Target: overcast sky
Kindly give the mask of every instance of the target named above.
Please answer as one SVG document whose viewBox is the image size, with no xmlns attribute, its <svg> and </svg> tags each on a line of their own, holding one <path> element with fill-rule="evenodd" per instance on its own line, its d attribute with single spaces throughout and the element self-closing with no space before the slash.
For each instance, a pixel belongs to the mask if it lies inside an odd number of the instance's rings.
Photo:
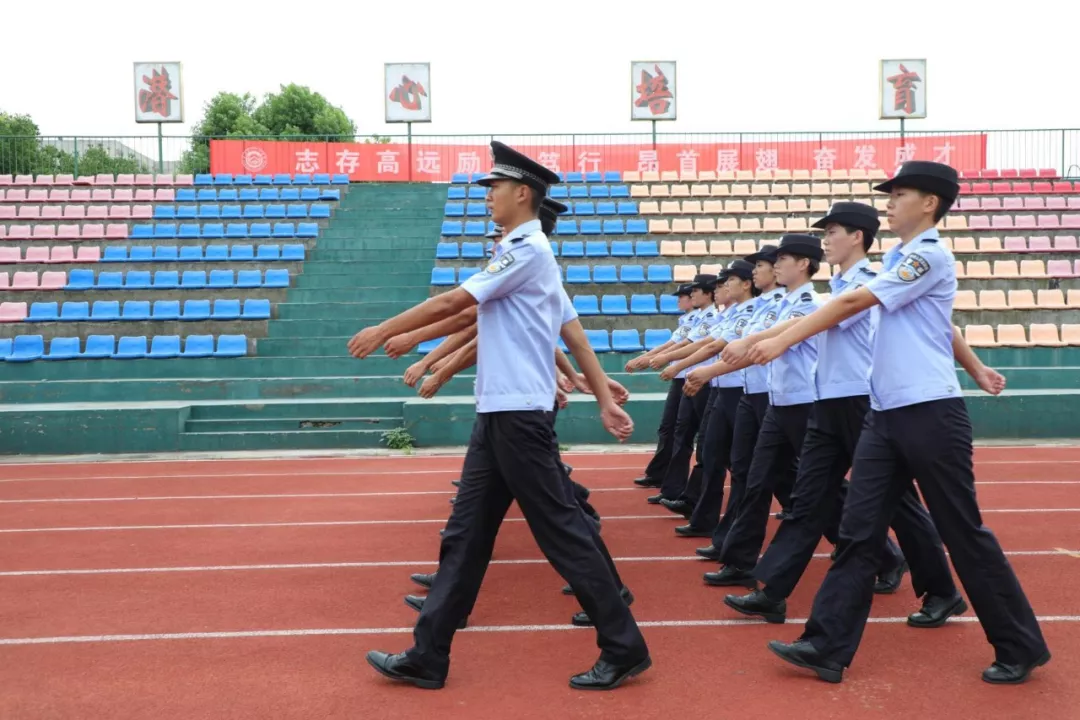
<svg viewBox="0 0 1080 720">
<path fill-rule="evenodd" d="M 310 86 L 344 109 L 364 134 L 402 132 L 383 123 L 383 62 L 431 62 L 433 123 L 413 128 L 418 134 L 646 132 L 647 125 L 629 122 L 630 60 L 674 60 L 678 62 L 679 119 L 660 128 L 676 132 L 812 130 L 892 130 L 898 123 L 877 120 L 879 58 L 926 57 L 929 119 L 908 122 L 910 130 L 969 130 L 989 128 L 1051 128 L 1080 126 L 1080 96 L 1073 86 L 1076 48 L 1075 23 L 1065 21 L 1068 3 L 1032 0 L 995 11 L 984 2 L 890 3 L 859 1 L 706 3 L 681 0 L 640 0 L 513 3 L 508 0 L 418 0 L 399 2 L 240 3 L 202 2 L 169 3 L 54 0 L 45 8 L 25 3 L 4 3 L 4 62 L 0 70 L 0 110 L 32 114 L 45 135 L 152 135 L 156 128 L 134 124 L 132 62 L 180 60 L 184 65 L 185 124 L 166 127 L 166 135 L 184 135 L 201 114 L 204 103 L 219 91 L 266 93 L 289 81 Z"/>
</svg>

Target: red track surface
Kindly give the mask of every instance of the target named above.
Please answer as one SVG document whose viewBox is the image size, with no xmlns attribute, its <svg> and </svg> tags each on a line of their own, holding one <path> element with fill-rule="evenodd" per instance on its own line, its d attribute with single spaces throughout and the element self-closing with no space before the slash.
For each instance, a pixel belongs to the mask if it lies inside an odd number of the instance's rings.
<svg viewBox="0 0 1080 720">
<path fill-rule="evenodd" d="M 1078 717 L 1080 624 L 1080 448 L 987 448 L 976 451 L 979 500 L 1043 622 L 1055 659 L 1022 687 L 991 687 L 978 678 L 993 654 L 972 616 L 938 630 L 918 631 L 897 622 L 916 606 L 907 581 L 899 594 L 878 598 L 859 654 L 842 685 L 827 685 L 783 664 L 764 648 L 767 640 L 796 638 L 827 564 L 815 559 L 791 601 L 786 627 L 746 621 L 722 604 L 723 589 L 704 587 L 700 574 L 716 566 L 691 557 L 700 541 L 676 538 L 674 516 L 644 502 L 647 493 L 629 487 L 646 458 L 625 453 L 568 457 L 604 518 L 604 536 L 635 596 L 634 612 L 650 644 L 655 668 L 617 692 L 594 694 L 570 691 L 567 678 L 591 665 L 597 653 L 592 630 L 571 629 L 567 621 L 578 606 L 558 592 L 563 582 L 542 559 L 515 507 L 505 525 L 468 631 L 458 633 L 448 687 L 435 693 L 396 685 L 371 672 L 362 657 L 367 649 L 402 650 L 410 644 L 415 613 L 403 604 L 402 595 L 416 591 L 407 574 L 433 569 L 460 457 L 8 465 L 0 468 L 0 718 L 261 718 L 287 719 L 445 716 L 470 718 L 723 717 L 735 712 L 762 718 L 892 718 L 906 716 L 967 718 Z"/>
</svg>

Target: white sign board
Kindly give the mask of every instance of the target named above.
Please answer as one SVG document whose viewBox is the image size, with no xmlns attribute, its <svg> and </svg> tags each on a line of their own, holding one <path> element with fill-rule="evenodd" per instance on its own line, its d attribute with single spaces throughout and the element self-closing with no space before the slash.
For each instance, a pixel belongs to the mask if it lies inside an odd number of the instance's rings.
<svg viewBox="0 0 1080 720">
<path fill-rule="evenodd" d="M 431 104 L 430 63 L 387 63 L 384 67 L 385 82 L 384 87 L 385 119 L 386 123 L 407 122 L 432 122 Z"/>
<path fill-rule="evenodd" d="M 135 62 L 134 67 L 134 86 L 136 117 L 136 123 L 183 123 L 182 67 L 180 62 Z"/>
<path fill-rule="evenodd" d="M 880 119 L 921 119 L 927 116 L 926 97 L 927 78 L 925 58 L 914 60 L 881 60 L 879 74 L 879 103 Z"/>
<path fill-rule="evenodd" d="M 677 95 L 676 86 L 676 61 L 633 61 L 631 65 L 631 120 L 675 120 Z"/>
</svg>

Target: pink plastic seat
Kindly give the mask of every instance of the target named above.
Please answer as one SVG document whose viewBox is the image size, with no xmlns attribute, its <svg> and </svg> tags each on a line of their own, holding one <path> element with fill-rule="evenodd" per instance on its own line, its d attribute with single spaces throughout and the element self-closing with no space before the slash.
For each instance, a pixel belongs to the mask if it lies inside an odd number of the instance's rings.
<svg viewBox="0 0 1080 720">
<path fill-rule="evenodd" d="M 104 235 L 105 239 L 113 240 L 128 239 L 128 226 L 125 224 L 109 224 Z"/>
<path fill-rule="evenodd" d="M 49 260 L 49 248 L 42 246 L 32 246 L 26 248 L 24 256 L 22 260 L 23 263 L 47 263 Z"/>
<path fill-rule="evenodd" d="M 152 219 L 153 215 L 153 207 L 149 205 L 136 205 L 132 207 L 131 218 L 134 219 Z"/>
<path fill-rule="evenodd" d="M 134 201 L 134 193 L 132 189 L 128 188 L 118 188 L 114 190 L 112 200 L 115 203 L 129 203 Z"/>
<path fill-rule="evenodd" d="M 0 322 L 24 322 L 28 314 L 28 304 L 24 302 L 4 302 L 0 304 Z"/>
<path fill-rule="evenodd" d="M 52 247 L 47 263 L 71 263 L 75 261 L 74 247 L 70 245 L 62 245 Z"/>
<path fill-rule="evenodd" d="M 56 239 L 61 240 L 77 240 L 81 237 L 79 224 L 62 224 L 58 226 L 56 234 Z"/>
<path fill-rule="evenodd" d="M 80 246 L 77 250 L 76 256 L 74 262 L 81 263 L 98 263 L 101 259 L 101 249 L 96 246 Z"/>
<path fill-rule="evenodd" d="M 1052 252 L 1052 247 L 1050 239 L 1048 236 L 1032 236 L 1028 238 L 1028 249 L 1032 252 Z"/>
<path fill-rule="evenodd" d="M 86 210 L 86 219 L 104 219 L 108 218 L 109 210 L 109 206 L 97 205 L 89 205 Z"/>
<path fill-rule="evenodd" d="M 103 224 L 87 224 L 82 226 L 82 234 L 81 236 L 83 240 L 97 240 L 106 238 Z"/>
<path fill-rule="evenodd" d="M 41 279 L 40 289 L 45 290 L 62 290 L 67 284 L 67 273 L 59 271 L 42 272 Z"/>
<path fill-rule="evenodd" d="M 52 225 L 34 225 L 32 237 L 36 240 L 51 240 L 56 238 L 56 227 Z"/>
<path fill-rule="evenodd" d="M 16 272 L 12 277 L 10 289 L 14 291 L 31 290 L 38 290 L 38 274 L 35 272 L 23 272 Z"/>
<path fill-rule="evenodd" d="M 128 219 L 132 217 L 131 206 L 129 205 L 113 205 L 109 207 L 109 219 Z"/>
<path fill-rule="evenodd" d="M 1072 265 L 1069 260 L 1049 260 L 1047 263 L 1047 275 L 1053 278 L 1069 278 L 1073 277 Z"/>
<path fill-rule="evenodd" d="M 70 198 L 70 190 L 66 189 L 54 189 L 49 192 L 49 202 L 52 203 L 63 204 L 69 202 Z"/>
<path fill-rule="evenodd" d="M 81 188 L 76 188 L 71 190 L 70 201 L 74 202 L 86 203 L 91 202 L 91 192 L 89 189 Z"/>
<path fill-rule="evenodd" d="M 62 206 L 56 205 L 46 205 L 41 207 L 41 219 L 60 219 L 63 215 L 63 210 Z"/>
<path fill-rule="evenodd" d="M 86 217 L 86 209 L 84 206 L 76 205 L 68 205 L 64 207 L 63 216 L 64 219 L 81 220 Z"/>
<path fill-rule="evenodd" d="M 16 247 L 0 247 L 0 264 L 11 264 L 21 262 L 20 249 Z"/>
<path fill-rule="evenodd" d="M 30 225 L 12 225 L 8 227 L 7 238 L 9 240 L 27 240 L 31 239 L 32 234 Z"/>
</svg>

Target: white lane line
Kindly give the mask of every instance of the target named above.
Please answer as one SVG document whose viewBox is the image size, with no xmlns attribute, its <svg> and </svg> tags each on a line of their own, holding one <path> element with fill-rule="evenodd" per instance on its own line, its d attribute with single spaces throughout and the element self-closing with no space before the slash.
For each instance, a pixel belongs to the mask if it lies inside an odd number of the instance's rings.
<svg viewBox="0 0 1080 720">
<path fill-rule="evenodd" d="M 0 646 L 113 643 L 149 641 L 235 639 L 250 638 L 281 638 L 412 634 L 414 627 L 384 627 L 380 628 L 336 628 L 233 631 L 139 634 L 88 635 L 17 638 L 0 638 Z M 641 628 L 688 628 L 764 626 L 764 621 L 748 619 L 704 619 L 690 620 L 638 621 Z M 524 633 L 582 631 L 593 630 L 570 625 L 538 625 L 476 626 L 457 631 L 461 633 Z M 1080 622 L 1080 615 L 1037 616 L 1039 623 L 1069 623 Z M 873 624 L 895 624 L 906 623 L 907 617 L 877 617 L 867 620 Z M 948 623 L 977 623 L 978 619 L 972 616 L 950 618 Z M 788 625 L 804 624 L 807 618 L 788 618 Z"/>
<path fill-rule="evenodd" d="M 90 532 L 115 531 L 194 529 L 234 529 L 292 527 L 372 526 L 418 525 L 427 524 L 446 524 L 446 518 L 437 519 L 408 519 L 313 521 L 243 523 L 172 524 L 154 525 L 130 525 L 16 528 L 0 528 L 0 534 L 15 534 L 61 532 Z M 1080 508 L 1040 508 L 984 509 L 980 510 L 984 514 L 995 513 L 1020 514 L 1079 513 Z M 660 515 L 645 515 L 604 516 L 602 521 L 679 520 L 678 516 L 668 514 Z M 506 518 L 504 522 L 520 523 L 525 521 L 524 518 Z"/>
<path fill-rule="evenodd" d="M 64 498 L 34 498 L 0 499 L 0 505 L 38 504 L 53 503 L 63 504 L 84 503 L 112 503 L 167 501 L 258 500 L 283 499 L 360 498 L 434 496 L 454 496 L 457 490 L 418 490 L 414 491 L 349 492 L 223 494 L 147 496 L 82 497 Z M 1080 480 L 1074 481 L 989 481 L 976 483 L 977 487 L 1004 485 L 1080 485 Z M 590 488 L 591 493 L 614 493 L 633 492 L 642 493 L 644 489 L 635 487 L 615 487 L 611 488 Z M 730 489 L 730 485 L 725 485 L 725 489 Z"/>
<path fill-rule="evenodd" d="M 185 573 L 287 570 L 358 569 L 405 567 L 417 569 L 428 567 L 436 568 L 438 564 L 437 560 L 417 560 L 413 561 L 369 561 L 347 562 L 257 564 L 241 565 L 152 567 L 0 571 L 0 577 L 37 577 L 83 575 Z M 617 563 L 644 563 L 693 561 L 703 564 L 708 561 L 695 555 L 673 556 L 617 557 L 612 559 Z M 1080 558 L 1080 550 L 1056 549 L 1050 550 L 1005 551 L 1007 556 L 1064 556 Z M 545 565 L 549 562 L 543 558 L 491 560 L 491 565 Z M 812 555 L 817 561 L 831 557 L 825 552 Z"/>
</svg>

